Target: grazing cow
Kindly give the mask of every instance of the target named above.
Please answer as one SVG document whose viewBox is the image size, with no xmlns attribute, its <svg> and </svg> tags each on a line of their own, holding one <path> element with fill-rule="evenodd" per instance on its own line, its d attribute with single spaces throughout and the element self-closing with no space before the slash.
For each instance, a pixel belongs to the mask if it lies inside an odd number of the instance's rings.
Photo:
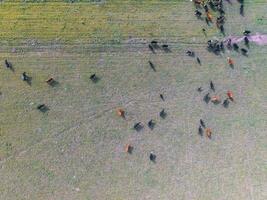
<svg viewBox="0 0 267 200">
<path fill-rule="evenodd" d="M 158 42 L 154 40 L 152 40 L 151 43 L 152 46 L 154 47 L 158 46 Z"/>
<path fill-rule="evenodd" d="M 247 36 L 244 37 L 245 45 L 248 45 L 249 44 L 249 40 Z"/>
<path fill-rule="evenodd" d="M 185 53 L 189 56 L 194 57 L 195 55 L 194 51 L 191 51 L 189 50 Z"/>
<path fill-rule="evenodd" d="M 206 127 L 204 122 L 201 118 L 200 120 L 200 124 L 204 129 Z"/>
<path fill-rule="evenodd" d="M 210 99 L 211 99 L 210 94 L 211 93 L 207 93 L 204 97 L 203 100 L 207 103 L 209 103 Z"/>
<path fill-rule="evenodd" d="M 199 18 L 200 18 L 202 14 L 199 10 L 195 10 L 195 15 Z"/>
<path fill-rule="evenodd" d="M 228 108 L 229 104 L 229 100 L 227 99 L 226 98 L 223 102 L 223 106 L 226 108 Z"/>
<path fill-rule="evenodd" d="M 139 122 L 134 124 L 134 128 L 137 132 L 138 131 L 142 130 L 143 126 L 141 123 L 142 122 Z"/>
<path fill-rule="evenodd" d="M 244 5 L 242 3 L 240 6 L 240 15 L 244 16 Z"/>
<path fill-rule="evenodd" d="M 202 28 L 202 31 L 205 36 L 206 36 L 206 29 L 204 28 Z"/>
<path fill-rule="evenodd" d="M 54 86 L 58 84 L 58 82 L 52 78 L 50 78 L 46 80 L 46 83 L 51 86 Z"/>
<path fill-rule="evenodd" d="M 125 111 L 123 109 L 119 108 L 118 110 L 117 108 L 117 115 L 123 118 L 125 118 Z"/>
<path fill-rule="evenodd" d="M 246 30 L 242 33 L 246 36 L 248 36 L 251 32 L 252 31 Z"/>
<path fill-rule="evenodd" d="M 247 56 L 248 50 L 247 50 L 243 48 L 241 48 L 241 51 L 243 55 Z"/>
<path fill-rule="evenodd" d="M 227 57 L 227 61 L 230 66 L 233 67 L 234 65 L 234 61 L 229 57 Z"/>
<path fill-rule="evenodd" d="M 233 92 L 229 90 L 228 92 L 227 90 L 227 95 L 230 100 L 233 101 L 234 101 L 233 94 Z"/>
<path fill-rule="evenodd" d="M 154 120 L 150 120 L 147 125 L 148 125 L 148 126 L 152 131 L 153 129 L 155 125 L 155 124 Z"/>
<path fill-rule="evenodd" d="M 133 148 L 134 147 L 129 144 L 126 144 L 125 148 L 125 152 L 131 154 L 132 154 Z"/>
<path fill-rule="evenodd" d="M 21 76 L 21 79 L 24 81 L 28 81 L 29 80 L 29 76 L 25 73 L 27 72 L 23 72 Z"/>
<path fill-rule="evenodd" d="M 222 34 L 226 33 L 225 32 L 224 26 L 222 25 L 220 25 L 219 28 Z"/>
<path fill-rule="evenodd" d="M 204 88 L 201 87 L 197 88 L 198 93 L 199 92 L 202 92 L 204 90 L 202 89 Z"/>
<path fill-rule="evenodd" d="M 12 69 L 12 65 L 6 58 L 5 60 L 5 64 L 6 68 L 8 68 L 12 70 L 13 68 Z"/>
<path fill-rule="evenodd" d="M 163 44 L 162 47 L 162 49 L 166 52 L 170 52 L 169 46 L 167 44 Z"/>
<path fill-rule="evenodd" d="M 95 83 L 98 82 L 99 78 L 95 75 L 97 74 L 93 74 L 90 76 L 90 80 Z"/>
<path fill-rule="evenodd" d="M 154 64 L 150 61 L 149 60 L 149 64 L 152 69 L 152 70 L 156 72 L 156 70 Z"/>
<path fill-rule="evenodd" d="M 201 65 L 201 61 L 199 57 L 197 57 L 197 61 L 199 65 Z"/>
<path fill-rule="evenodd" d="M 205 13 L 207 14 L 207 17 L 208 21 L 212 22 L 212 14 L 211 16 L 210 12 Z"/>
<path fill-rule="evenodd" d="M 44 113 L 45 112 L 49 110 L 47 106 L 44 104 L 39 104 L 37 107 L 38 110 Z"/>
<path fill-rule="evenodd" d="M 148 45 L 149 49 L 153 52 L 151 53 L 155 53 L 153 46 L 150 44 Z"/>
<path fill-rule="evenodd" d="M 156 161 L 156 155 L 152 152 L 151 151 L 149 157 L 150 161 L 151 161 L 155 163 Z"/>
<path fill-rule="evenodd" d="M 164 101 L 165 99 L 163 95 L 164 94 L 160 94 L 160 98 Z"/>
<path fill-rule="evenodd" d="M 235 43 L 233 43 L 233 47 L 235 51 L 236 49 L 236 52 L 239 48 L 239 46 Z"/>
<path fill-rule="evenodd" d="M 211 80 L 210 82 L 210 86 L 211 90 L 215 91 L 215 87 L 213 82 Z"/>
<path fill-rule="evenodd" d="M 211 101 L 215 104 L 221 103 L 220 102 L 220 97 L 218 96 L 213 96 L 211 99 Z"/>
<path fill-rule="evenodd" d="M 163 108 L 159 114 L 161 118 L 165 119 L 167 115 L 167 114 Z"/>
<path fill-rule="evenodd" d="M 227 48 L 230 49 L 232 48 L 232 41 L 233 40 L 229 39 L 227 41 Z"/>
<path fill-rule="evenodd" d="M 202 7 L 204 7 L 205 12 L 209 12 L 209 9 L 207 5 L 206 4 Z"/>
<path fill-rule="evenodd" d="M 203 136 L 203 129 L 200 125 L 198 129 L 198 134 L 201 136 Z"/>
<path fill-rule="evenodd" d="M 212 132 L 210 128 L 207 128 L 205 129 L 206 135 L 210 140 L 211 138 L 211 136 Z"/>
</svg>

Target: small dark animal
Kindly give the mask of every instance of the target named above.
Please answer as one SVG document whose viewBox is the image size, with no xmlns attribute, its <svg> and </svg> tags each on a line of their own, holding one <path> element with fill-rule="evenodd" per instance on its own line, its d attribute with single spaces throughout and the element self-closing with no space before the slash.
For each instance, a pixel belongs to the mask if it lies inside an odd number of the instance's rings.
<svg viewBox="0 0 267 200">
<path fill-rule="evenodd" d="M 161 118 L 165 119 L 167 115 L 167 114 L 163 108 L 159 114 Z"/>
<path fill-rule="evenodd" d="M 238 50 L 239 48 L 239 46 L 235 43 L 233 43 L 233 46 L 234 50 Z"/>
<path fill-rule="evenodd" d="M 156 70 L 154 64 L 150 61 L 149 60 L 149 64 L 152 69 L 152 70 L 156 72 Z"/>
<path fill-rule="evenodd" d="M 207 103 L 209 103 L 209 102 L 211 98 L 209 93 L 208 93 L 204 96 L 203 100 Z"/>
<path fill-rule="evenodd" d="M 50 79 L 46 80 L 46 83 L 51 86 L 55 86 L 59 83 L 57 81 L 52 78 L 48 78 Z"/>
<path fill-rule="evenodd" d="M 208 12 L 209 10 L 208 6 L 205 4 L 204 6 L 205 12 Z"/>
<path fill-rule="evenodd" d="M 251 32 L 252 31 L 246 30 L 242 33 L 246 36 L 248 36 Z"/>
<path fill-rule="evenodd" d="M 204 88 L 201 87 L 197 88 L 198 93 L 199 92 L 202 92 L 204 90 L 202 89 Z"/>
<path fill-rule="evenodd" d="M 215 87 L 212 81 L 210 81 L 210 88 L 214 91 L 215 91 Z"/>
<path fill-rule="evenodd" d="M 6 58 L 5 60 L 5 64 L 6 68 L 11 68 L 12 67 L 11 63 L 8 62 Z"/>
<path fill-rule="evenodd" d="M 29 76 L 25 73 L 27 72 L 23 72 L 21 76 L 21 79 L 24 81 L 28 81 L 29 80 Z"/>
<path fill-rule="evenodd" d="M 162 49 L 166 52 L 170 52 L 169 46 L 167 44 L 163 44 L 162 47 Z"/>
<path fill-rule="evenodd" d="M 243 55 L 247 55 L 248 51 L 246 49 L 242 48 L 241 47 L 241 51 Z"/>
<path fill-rule="evenodd" d="M 156 160 L 156 156 L 152 151 L 149 156 L 150 161 L 154 162 L 155 164 Z"/>
<path fill-rule="evenodd" d="M 225 33 L 224 26 L 222 25 L 219 26 L 221 33 L 225 34 L 223 33 Z"/>
<path fill-rule="evenodd" d="M 153 52 L 151 53 L 155 53 L 153 46 L 150 44 L 148 45 L 149 49 Z"/>
<path fill-rule="evenodd" d="M 244 5 L 242 3 L 240 6 L 240 15 L 244 16 Z"/>
<path fill-rule="evenodd" d="M 195 55 L 194 51 L 191 51 L 189 50 L 185 53 L 189 56 L 194 57 Z"/>
<path fill-rule="evenodd" d="M 203 136 L 203 129 L 200 125 L 198 129 L 198 134 L 201 136 Z"/>
<path fill-rule="evenodd" d="M 165 99 L 163 95 L 164 94 L 160 94 L 160 98 L 164 101 Z"/>
<path fill-rule="evenodd" d="M 223 105 L 226 109 L 229 105 L 229 100 L 227 99 L 226 98 L 223 102 Z"/>
<path fill-rule="evenodd" d="M 42 112 L 45 112 L 49 110 L 47 106 L 45 104 L 41 104 L 37 106 L 37 109 Z"/>
<path fill-rule="evenodd" d="M 134 128 L 136 131 L 140 131 L 143 127 L 144 126 L 140 123 L 142 122 L 139 122 L 134 124 Z"/>
<path fill-rule="evenodd" d="M 152 120 L 151 119 L 148 123 L 148 126 L 152 131 L 155 125 L 155 122 Z"/>
<path fill-rule="evenodd" d="M 245 45 L 248 45 L 249 44 L 249 40 L 248 37 L 244 36 L 246 37 L 244 37 Z"/>
<path fill-rule="evenodd" d="M 95 75 L 97 74 L 93 74 L 90 76 L 90 80 L 94 82 L 95 83 L 100 79 Z"/>
<path fill-rule="evenodd" d="M 201 59 L 200 61 L 199 57 L 197 57 L 197 61 L 200 66 L 201 64 Z"/>
<path fill-rule="evenodd" d="M 199 18 L 200 18 L 202 14 L 199 10 L 195 10 L 195 15 Z"/>
<path fill-rule="evenodd" d="M 204 129 L 206 127 L 204 122 L 201 118 L 200 120 L 200 124 Z"/>
</svg>

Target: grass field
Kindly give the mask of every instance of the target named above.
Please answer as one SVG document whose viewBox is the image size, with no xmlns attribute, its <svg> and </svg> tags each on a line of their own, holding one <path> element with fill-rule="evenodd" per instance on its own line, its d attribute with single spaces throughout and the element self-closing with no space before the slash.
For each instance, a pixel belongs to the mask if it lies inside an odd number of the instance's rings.
<svg viewBox="0 0 267 200">
<path fill-rule="evenodd" d="M 266 137 L 267 119 L 267 66 L 267 46 L 257 46 L 251 43 L 248 58 L 236 52 L 226 50 L 224 54 L 217 56 L 206 50 L 206 40 L 218 38 L 220 40 L 225 37 L 213 25 L 209 27 L 194 16 L 194 6 L 190 1 L 180 0 L 135 0 L 77 1 L 73 3 L 66 1 L 28 1 L 9 0 L 0 2 L 0 59 L 3 65 L 0 69 L 0 200 L 57 199 L 113 200 L 174 199 L 197 200 L 267 200 L 267 141 Z M 243 30 L 248 29 L 256 33 L 267 34 L 267 2 L 263 0 L 245 1 L 245 17 L 239 16 L 239 3 L 233 0 L 232 5 L 225 2 L 226 20 L 226 36 L 242 35 Z M 216 94 L 225 97 L 227 90 L 232 90 L 236 100 L 226 109 L 219 105 L 205 104 L 202 99 L 209 90 L 209 80 L 215 82 Z M 154 39 L 170 45 L 171 53 L 161 51 L 153 55 L 146 46 Z M 198 124 L 201 117 L 213 131 L 212 140 L 197 134 Z M 152 118 L 157 124 L 152 132 L 147 126 L 140 132 L 133 131 L 133 124 L 140 121 L 145 124 Z M 203 62 L 201 66 L 193 59 L 185 55 L 187 49 L 193 49 Z M 20 78 L 20 74 L 25 71 L 32 77 L 32 86 L 27 85 Z M 49 87 L 44 81 L 53 76 L 59 83 L 55 88 Z M 51 109 L 46 113 L 41 113 L 35 107 L 43 102 Z M 126 120 L 117 117 L 116 109 L 120 107 L 126 110 Z M 134 147 L 133 154 L 129 155 L 124 152 L 124 146 L 130 142 Z M 14 73 L 3 66 L 6 58 L 14 65 Z M 147 158 L 151 150 L 157 154 L 157 162 L 153 163 Z M 89 78 L 95 72 L 101 80 L 94 85 Z M 228 55 L 235 60 L 235 69 L 230 68 L 227 63 Z M 166 119 L 161 119 L 158 114 L 163 107 L 167 113 Z M 148 60 L 154 61 L 157 71 L 153 72 L 149 67 Z M 200 85 L 205 89 L 201 94 L 195 91 Z M 207 28 L 207 38 L 202 33 L 201 28 Z M 159 97 L 161 92 L 167 99 L 162 102 Z"/>
</svg>

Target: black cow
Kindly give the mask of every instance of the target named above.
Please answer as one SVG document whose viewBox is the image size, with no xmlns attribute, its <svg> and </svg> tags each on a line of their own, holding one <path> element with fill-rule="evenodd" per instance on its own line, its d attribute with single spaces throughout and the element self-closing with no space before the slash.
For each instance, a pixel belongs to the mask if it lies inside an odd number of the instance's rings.
<svg viewBox="0 0 267 200">
<path fill-rule="evenodd" d="M 201 65 L 201 61 L 199 57 L 197 57 L 197 61 L 199 65 Z"/>
<path fill-rule="evenodd" d="M 151 161 L 155 163 L 156 161 L 156 155 L 152 152 L 151 151 L 149 157 L 150 161 Z"/>
<path fill-rule="evenodd" d="M 200 125 L 198 129 L 198 134 L 201 136 L 203 136 L 203 129 Z"/>
<path fill-rule="evenodd" d="M 244 5 L 242 3 L 240 6 L 240 15 L 244 16 Z"/>
<path fill-rule="evenodd" d="M 200 120 L 200 124 L 204 129 L 206 127 L 204 122 L 201 118 Z"/>
<path fill-rule="evenodd" d="M 165 119 L 167 115 L 167 114 L 163 108 L 159 114 L 161 118 Z"/>
<path fill-rule="evenodd" d="M 156 72 L 156 70 L 154 64 L 150 61 L 149 60 L 149 64 L 152 69 L 152 70 Z"/>
<path fill-rule="evenodd" d="M 143 129 L 143 126 L 141 122 L 136 123 L 134 125 L 134 129 L 139 132 L 139 131 Z"/>
<path fill-rule="evenodd" d="M 164 94 L 160 94 L 160 98 L 164 101 L 165 99 L 163 95 Z"/>
<path fill-rule="evenodd" d="M 246 36 L 248 36 L 251 32 L 252 31 L 246 30 L 242 33 Z"/>
<path fill-rule="evenodd" d="M 95 83 L 99 81 L 99 76 L 98 78 L 96 74 L 93 74 L 90 76 L 90 80 Z"/>
<path fill-rule="evenodd" d="M 226 98 L 223 102 L 223 106 L 226 108 L 228 108 L 229 104 L 229 100 L 227 99 Z"/>
<path fill-rule="evenodd" d="M 153 129 L 155 125 L 155 124 L 154 120 L 150 120 L 148 123 L 148 126 L 152 131 Z"/>
<path fill-rule="evenodd" d="M 195 15 L 199 18 L 200 18 L 202 14 L 199 10 L 195 10 Z"/>
<path fill-rule="evenodd" d="M 201 87 L 197 88 L 198 93 L 199 92 L 202 92 L 204 90 L 202 89 L 204 88 Z"/>
<path fill-rule="evenodd" d="M 207 103 L 209 103 L 210 99 L 211 99 L 210 94 L 211 93 L 207 93 L 204 97 L 203 100 Z"/>
<path fill-rule="evenodd" d="M 195 55 L 194 51 L 191 51 L 189 50 L 185 53 L 189 56 L 194 57 Z"/>
<path fill-rule="evenodd" d="M 152 53 L 155 53 L 153 46 L 150 44 L 148 46 Z"/>
<path fill-rule="evenodd" d="M 211 80 L 210 83 L 210 88 L 214 91 L 215 91 L 215 87 L 213 82 Z"/>
<path fill-rule="evenodd" d="M 239 46 L 235 43 L 233 43 L 233 47 L 235 51 L 236 49 L 236 52 L 239 48 Z"/>
<path fill-rule="evenodd" d="M 247 36 L 245 36 L 244 39 L 245 45 L 248 45 L 249 44 L 249 40 Z"/>
<path fill-rule="evenodd" d="M 243 48 L 241 48 L 241 51 L 243 55 L 247 56 L 248 50 L 247 50 Z"/>
<path fill-rule="evenodd" d="M 37 107 L 38 110 L 44 113 L 45 112 L 46 112 L 50 109 L 44 104 L 39 104 Z"/>
</svg>

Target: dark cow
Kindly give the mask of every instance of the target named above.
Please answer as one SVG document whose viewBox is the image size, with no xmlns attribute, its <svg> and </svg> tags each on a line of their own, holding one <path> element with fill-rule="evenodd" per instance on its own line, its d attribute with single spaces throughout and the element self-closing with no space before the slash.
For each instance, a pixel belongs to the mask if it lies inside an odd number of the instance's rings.
<svg viewBox="0 0 267 200">
<path fill-rule="evenodd" d="M 245 45 L 248 45 L 249 44 L 249 40 L 247 36 L 245 36 L 244 39 Z"/>
<path fill-rule="evenodd" d="M 199 18 L 200 18 L 202 14 L 199 10 L 195 10 L 195 15 Z"/>
<path fill-rule="evenodd" d="M 134 125 L 134 129 L 139 132 L 140 131 L 143 129 L 143 126 L 141 122 L 136 123 Z"/>
<path fill-rule="evenodd" d="M 203 136 L 203 129 L 200 125 L 198 129 L 198 134 L 201 136 Z"/>
<path fill-rule="evenodd" d="M 153 121 L 152 119 L 147 123 L 149 124 L 147 124 L 150 129 L 153 130 L 155 125 L 154 119 Z"/>
<path fill-rule="evenodd" d="M 228 108 L 229 104 L 229 100 L 227 99 L 226 98 L 223 102 L 223 106 L 226 108 Z"/>
<path fill-rule="evenodd" d="M 242 3 L 240 6 L 240 15 L 244 16 L 244 5 Z"/>
<path fill-rule="evenodd" d="M 50 109 L 44 104 L 39 104 L 37 107 L 38 110 L 44 113 L 45 112 L 46 112 Z"/>
<path fill-rule="evenodd" d="M 10 70 L 14 71 L 12 64 L 6 59 L 5 60 L 5 64 L 6 68 L 10 69 Z"/>
<path fill-rule="evenodd" d="M 155 53 L 153 46 L 150 44 L 148 46 L 152 53 Z"/>
<path fill-rule="evenodd" d="M 159 114 L 162 119 L 165 119 L 167 115 L 167 114 L 163 108 Z"/>
<path fill-rule="evenodd" d="M 154 64 L 150 61 L 149 60 L 149 64 L 152 69 L 152 70 L 156 72 L 156 70 Z"/>
<path fill-rule="evenodd" d="M 99 79 L 96 74 L 92 74 L 90 77 L 90 80 L 95 83 L 99 81 Z"/>
<path fill-rule="evenodd" d="M 210 94 L 211 93 L 207 93 L 204 97 L 203 100 L 207 103 L 209 103 L 210 99 L 211 99 Z"/>
<path fill-rule="evenodd" d="M 151 151 L 149 157 L 150 161 L 151 161 L 155 163 L 156 161 L 156 155 L 152 152 Z"/>
<path fill-rule="evenodd" d="M 201 87 L 197 88 L 198 93 L 199 92 L 202 92 L 204 90 L 202 89 L 204 88 Z"/>
<path fill-rule="evenodd" d="M 211 90 L 215 91 L 215 87 L 213 82 L 211 80 L 210 82 L 210 86 Z"/>
<path fill-rule="evenodd" d="M 163 95 L 164 94 L 160 94 L 160 98 L 164 101 L 165 99 Z"/>
<path fill-rule="evenodd" d="M 206 127 L 204 122 L 201 118 L 200 120 L 200 124 L 204 129 Z"/>
<path fill-rule="evenodd" d="M 192 57 L 196 56 L 195 55 L 194 51 L 190 51 L 189 49 L 186 53 L 188 56 Z"/>
<path fill-rule="evenodd" d="M 233 43 L 233 47 L 235 51 L 236 49 L 236 52 L 239 48 L 239 46 L 235 43 Z"/>
<path fill-rule="evenodd" d="M 248 36 L 251 32 L 252 31 L 246 30 L 242 33 L 246 36 Z"/>
<path fill-rule="evenodd" d="M 201 61 L 199 57 L 197 57 L 197 61 L 199 65 L 201 65 Z"/>
<path fill-rule="evenodd" d="M 241 48 L 241 51 L 243 55 L 247 56 L 248 50 L 247 50 L 243 48 Z"/>
</svg>

